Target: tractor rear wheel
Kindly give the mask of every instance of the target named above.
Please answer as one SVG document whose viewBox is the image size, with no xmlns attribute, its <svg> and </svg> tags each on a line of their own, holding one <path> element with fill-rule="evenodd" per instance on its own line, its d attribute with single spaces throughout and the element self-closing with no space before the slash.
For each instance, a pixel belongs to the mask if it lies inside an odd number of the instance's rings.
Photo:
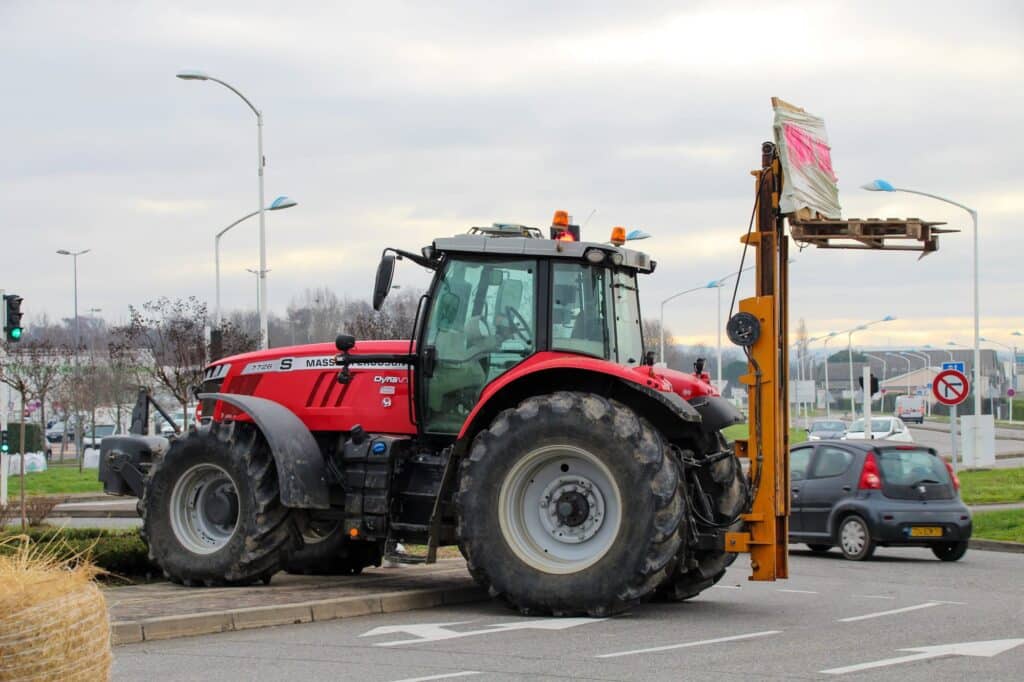
<svg viewBox="0 0 1024 682">
<path fill-rule="evenodd" d="M 748 484 L 738 459 L 734 454 L 730 454 L 704 467 L 689 470 L 690 490 L 687 497 L 691 506 L 688 516 L 698 529 L 704 520 L 723 526 L 719 532 L 737 532 L 743 530 L 744 524 L 739 518 L 747 502 Z M 717 584 L 725 574 L 726 570 L 736 559 L 737 554 L 720 550 L 705 550 L 685 548 L 680 554 L 676 569 L 669 578 L 658 590 L 658 597 L 667 601 L 684 601 Z M 698 498 L 702 493 L 708 497 L 712 518 L 707 518 L 707 511 Z"/>
<path fill-rule="evenodd" d="M 647 596 L 669 574 L 681 542 L 680 527 L 685 511 L 680 494 L 678 466 L 663 438 L 650 424 L 625 405 L 591 393 L 561 392 L 527 399 L 514 409 L 504 410 L 474 441 L 469 454 L 462 463 L 457 501 L 459 544 L 473 577 L 493 595 L 501 597 L 525 614 L 604 616 L 623 611 Z"/>
<path fill-rule="evenodd" d="M 266 441 L 254 426 L 237 423 L 226 428 L 215 423 L 210 429 L 192 433 L 174 442 L 164 457 L 155 466 L 146 484 L 139 506 L 143 523 L 142 534 L 149 547 L 149 557 L 161 567 L 167 579 L 188 585 L 226 585 L 247 584 L 260 580 L 267 582 L 283 565 L 289 553 L 299 545 L 300 528 L 294 511 L 281 505 L 275 463 Z"/>
</svg>

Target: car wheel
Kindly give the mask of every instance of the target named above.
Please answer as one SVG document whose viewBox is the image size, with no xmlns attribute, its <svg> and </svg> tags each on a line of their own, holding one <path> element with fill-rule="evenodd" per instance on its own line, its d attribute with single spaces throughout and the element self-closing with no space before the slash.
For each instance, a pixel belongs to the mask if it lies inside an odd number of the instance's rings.
<svg viewBox="0 0 1024 682">
<path fill-rule="evenodd" d="M 963 557 L 968 548 L 968 541 L 961 541 L 959 542 L 937 543 L 932 545 L 931 549 L 934 555 L 940 560 L 950 562 L 956 561 Z"/>
<path fill-rule="evenodd" d="M 820 553 L 828 552 L 831 549 L 832 545 L 824 544 L 817 544 L 807 543 L 808 548 L 815 552 Z"/>
<path fill-rule="evenodd" d="M 845 558 L 850 560 L 859 561 L 868 559 L 874 553 L 875 545 L 871 538 L 870 531 L 865 521 L 859 516 L 853 515 L 844 519 L 839 529 L 839 546 Z"/>
</svg>

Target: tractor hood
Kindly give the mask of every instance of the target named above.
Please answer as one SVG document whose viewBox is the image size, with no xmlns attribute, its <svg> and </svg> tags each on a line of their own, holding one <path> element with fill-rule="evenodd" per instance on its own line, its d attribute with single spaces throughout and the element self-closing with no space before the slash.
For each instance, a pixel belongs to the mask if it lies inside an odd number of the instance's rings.
<svg viewBox="0 0 1024 682">
<path fill-rule="evenodd" d="M 699 376 L 693 373 L 687 373 L 666 368 L 656 368 L 654 372 L 672 385 L 672 390 L 701 414 L 701 430 L 711 433 L 735 424 L 743 423 L 746 419 L 733 404 L 721 397 L 719 391 L 711 384 L 709 375 L 705 373 Z M 641 366 L 633 369 L 644 374 L 651 372 L 651 367 Z"/>
<path fill-rule="evenodd" d="M 229 373 L 234 374 L 249 374 L 307 369 L 318 369 L 336 367 L 335 361 L 338 351 L 333 343 L 312 344 L 280 347 L 230 356 L 216 361 L 208 366 L 205 372 L 204 379 L 222 378 Z M 350 353 L 354 356 L 364 354 L 403 354 L 409 352 L 409 340 L 367 340 L 358 342 Z"/>
</svg>

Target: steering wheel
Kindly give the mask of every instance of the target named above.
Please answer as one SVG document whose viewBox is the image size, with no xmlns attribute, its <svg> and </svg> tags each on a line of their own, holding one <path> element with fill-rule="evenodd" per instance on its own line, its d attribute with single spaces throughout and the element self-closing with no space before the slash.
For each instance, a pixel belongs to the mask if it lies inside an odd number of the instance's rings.
<svg viewBox="0 0 1024 682">
<path fill-rule="evenodd" d="M 529 324 L 521 314 L 514 307 L 508 306 L 505 309 L 506 315 L 510 321 L 510 325 L 514 334 L 528 346 L 532 344 L 531 332 Z"/>
</svg>

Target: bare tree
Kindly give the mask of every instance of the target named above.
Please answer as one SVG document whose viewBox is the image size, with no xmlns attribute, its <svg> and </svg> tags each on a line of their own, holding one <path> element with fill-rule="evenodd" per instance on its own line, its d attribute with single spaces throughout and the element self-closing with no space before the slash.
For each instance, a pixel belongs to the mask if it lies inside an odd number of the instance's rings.
<svg viewBox="0 0 1024 682">
<path fill-rule="evenodd" d="M 25 482 L 25 426 L 26 422 L 25 409 L 27 401 L 39 398 L 41 389 L 44 395 L 50 391 L 59 374 L 59 366 L 55 361 L 54 349 L 47 341 L 31 340 L 18 344 L 11 344 L 7 352 L 7 358 L 0 367 L 0 381 L 7 384 L 17 392 L 20 398 L 20 422 L 19 449 L 21 461 L 20 491 L 21 523 L 22 530 L 26 528 Z"/>
<path fill-rule="evenodd" d="M 134 348 L 148 352 L 149 357 L 140 366 L 144 373 L 156 383 L 166 389 L 181 406 L 185 416 L 183 427 L 187 427 L 188 417 L 188 405 L 192 388 L 200 383 L 207 356 L 205 329 L 207 322 L 207 305 L 194 297 L 173 300 L 164 297 L 143 304 L 141 310 L 130 306 L 130 319 L 127 326 L 118 330 L 122 340 Z"/>
</svg>

